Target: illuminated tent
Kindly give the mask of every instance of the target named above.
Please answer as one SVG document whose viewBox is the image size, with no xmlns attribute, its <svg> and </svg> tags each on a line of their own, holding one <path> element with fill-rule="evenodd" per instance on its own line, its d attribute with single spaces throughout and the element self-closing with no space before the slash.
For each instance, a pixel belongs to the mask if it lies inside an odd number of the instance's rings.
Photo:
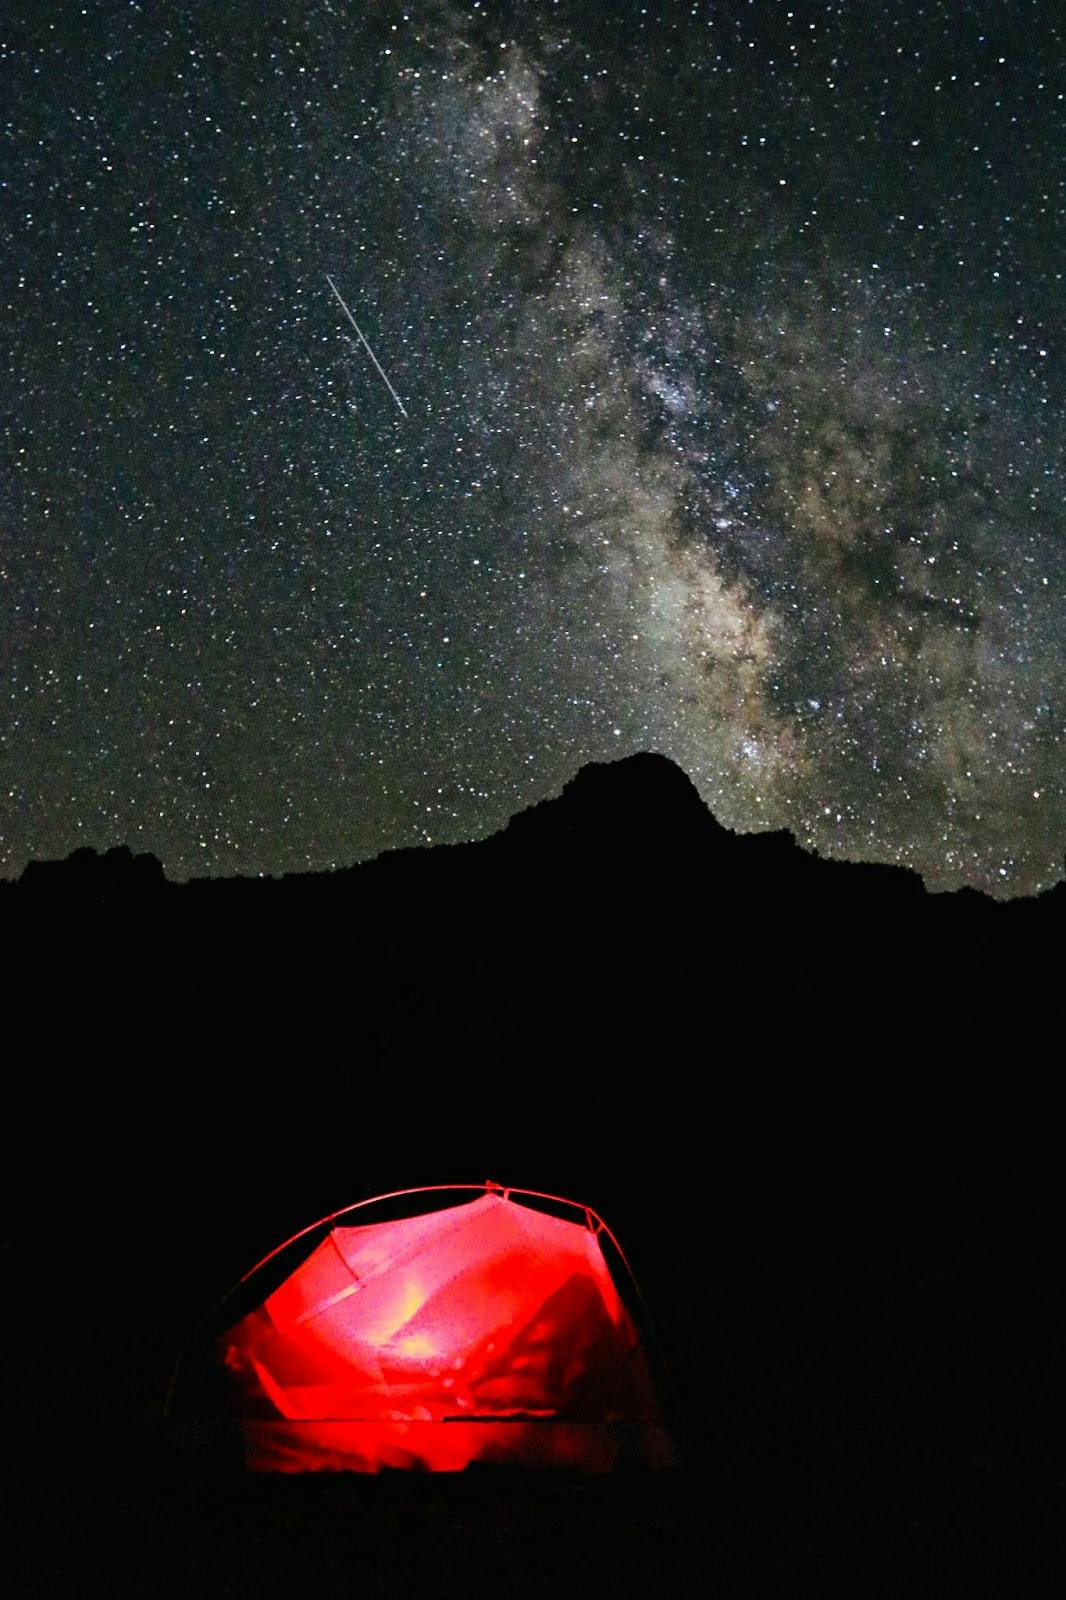
<svg viewBox="0 0 1066 1600">
<path fill-rule="evenodd" d="M 638 1332 L 614 1285 L 600 1242 L 606 1227 L 595 1214 L 564 1201 L 581 1219 L 566 1220 L 527 1203 L 551 1198 L 487 1186 L 477 1196 L 425 1214 L 355 1226 L 333 1225 L 307 1258 L 215 1344 L 230 1384 L 230 1407 L 239 1420 L 247 1465 L 257 1471 L 345 1470 L 373 1473 L 387 1467 L 455 1472 L 477 1461 L 606 1471 L 627 1462 L 667 1467 L 674 1462 Z"/>
</svg>

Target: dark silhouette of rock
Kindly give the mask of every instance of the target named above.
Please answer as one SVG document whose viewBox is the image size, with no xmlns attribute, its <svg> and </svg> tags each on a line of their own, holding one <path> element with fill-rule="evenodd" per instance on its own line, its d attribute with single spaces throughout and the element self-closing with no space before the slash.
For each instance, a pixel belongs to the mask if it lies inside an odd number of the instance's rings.
<svg viewBox="0 0 1066 1600">
<path fill-rule="evenodd" d="M 69 897 L 88 903 L 109 904 L 132 898 L 156 894 L 166 886 L 166 879 L 162 863 L 151 853 L 133 854 L 127 846 L 115 846 L 101 855 L 93 847 L 80 847 L 62 861 L 30 861 L 18 881 L 24 893 L 36 896 Z"/>
<path fill-rule="evenodd" d="M 396 849 L 349 869 L 272 878 L 195 879 L 184 885 L 169 884 L 158 859 L 118 846 L 101 855 L 91 848 L 76 849 L 65 861 L 30 862 L 16 885 L 0 884 L 11 906 L 24 915 L 37 901 L 67 897 L 71 903 L 116 904 L 133 896 L 167 905 L 168 914 L 243 904 L 268 917 L 274 909 L 315 902 L 334 909 L 340 898 L 351 915 L 402 915 L 418 900 L 448 893 L 455 917 L 487 899 L 508 903 L 517 891 L 543 906 L 564 896 L 572 913 L 593 920 L 606 903 L 632 903 L 635 895 L 684 913 L 698 893 L 705 912 L 740 914 L 770 911 L 808 919 L 833 907 L 888 918 L 904 910 L 927 923 L 984 917 L 1019 923 L 1061 914 L 1066 884 L 1036 899 L 999 903 L 970 890 L 930 895 L 917 874 L 905 868 L 821 859 L 800 847 L 788 832 L 736 835 L 717 822 L 686 775 L 665 756 L 644 752 L 616 762 L 585 765 L 557 796 L 518 812 L 498 834 L 467 844 Z"/>
<path fill-rule="evenodd" d="M 390 851 L 367 863 L 331 873 L 168 883 L 154 857 L 80 849 L 64 863 L 31 863 L 17 884 L 0 885 L 12 993 L 50 1017 L 56 985 L 122 992 L 132 1021 L 151 1041 L 159 1028 L 207 1014 L 211 1047 L 285 1049 L 309 1034 L 321 1043 L 356 1036 L 371 1049 L 418 1051 L 452 1030 L 453 1040 L 498 1039 L 502 1049 L 536 1051 L 554 1028 L 652 1055 L 664 1020 L 699 1030 L 710 1008 L 717 1024 L 754 1026 L 764 1047 L 842 1052 L 849 1029 L 859 1026 L 878 1049 L 915 1028 L 952 1053 L 1007 1037 L 1021 1011 L 1051 1004 L 1066 885 L 1031 900 L 997 902 L 972 891 L 933 895 L 908 869 L 817 859 L 784 832 L 737 836 L 716 821 L 686 776 L 663 756 L 647 754 L 582 769 L 556 798 L 531 806 L 491 838 L 471 843 Z"/>
<path fill-rule="evenodd" d="M 637 854 L 697 846 L 700 841 L 732 836 L 718 824 L 688 777 L 672 762 L 662 755 L 646 752 L 612 763 L 589 763 L 566 783 L 560 797 L 539 802 L 512 817 L 503 835 L 513 847 L 581 849 L 593 856 L 610 846 L 625 848 Z"/>
</svg>

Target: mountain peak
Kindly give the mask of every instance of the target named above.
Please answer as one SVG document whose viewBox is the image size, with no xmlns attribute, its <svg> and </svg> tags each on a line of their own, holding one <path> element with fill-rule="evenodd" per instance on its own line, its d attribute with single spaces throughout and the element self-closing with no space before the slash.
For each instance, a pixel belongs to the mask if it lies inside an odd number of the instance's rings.
<svg viewBox="0 0 1066 1600">
<path fill-rule="evenodd" d="M 669 758 L 656 752 L 639 752 L 614 761 L 587 763 L 567 782 L 559 796 L 539 802 L 514 815 L 501 836 L 510 843 L 528 845 L 535 839 L 551 847 L 580 846 L 590 849 L 638 848 L 670 851 L 698 835 L 706 846 L 714 834 L 731 838 L 704 803 L 690 778 Z"/>
</svg>

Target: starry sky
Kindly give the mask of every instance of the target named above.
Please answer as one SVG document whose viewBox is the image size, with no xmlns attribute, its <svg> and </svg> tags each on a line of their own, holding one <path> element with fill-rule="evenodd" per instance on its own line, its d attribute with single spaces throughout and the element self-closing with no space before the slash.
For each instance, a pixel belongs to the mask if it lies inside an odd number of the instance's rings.
<svg viewBox="0 0 1066 1600">
<path fill-rule="evenodd" d="M 4 469 L 0 484 L 0 874 L 86 844 L 154 851 L 172 877 L 328 868 L 396 846 L 482 837 L 560 787 L 584 763 L 654 748 L 679 762 L 722 822 L 744 831 L 784 826 L 820 853 L 913 865 L 936 890 L 967 884 L 1007 897 L 1058 881 L 1066 848 L 1063 467 L 1063 41 L 1050 0 L 739 0 L 657 5 L 599 1 L 292 3 L 15 3 L 1 28 Z"/>
</svg>

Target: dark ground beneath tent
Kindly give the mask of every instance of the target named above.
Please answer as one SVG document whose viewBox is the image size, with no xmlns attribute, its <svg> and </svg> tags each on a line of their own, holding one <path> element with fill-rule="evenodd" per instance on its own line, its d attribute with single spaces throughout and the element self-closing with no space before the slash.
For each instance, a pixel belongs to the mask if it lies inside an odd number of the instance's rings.
<svg viewBox="0 0 1066 1600">
<path fill-rule="evenodd" d="M 1052 1522 L 1024 1479 L 1004 1487 L 991 1471 L 975 1465 L 948 1479 L 935 1457 L 912 1463 L 904 1475 L 824 1476 L 782 1461 L 779 1473 L 741 1472 L 727 1480 L 703 1473 L 582 1482 L 513 1478 L 501 1483 L 466 1477 L 212 1479 L 188 1473 L 93 1475 L 91 1483 L 56 1474 L 51 1516 L 35 1520 L 36 1542 L 16 1592 L 24 1595 L 70 1593 L 257 1597 L 395 1595 L 742 1595 L 953 1596 L 1019 1593 L 1019 1580 L 1055 1579 Z"/>
</svg>

